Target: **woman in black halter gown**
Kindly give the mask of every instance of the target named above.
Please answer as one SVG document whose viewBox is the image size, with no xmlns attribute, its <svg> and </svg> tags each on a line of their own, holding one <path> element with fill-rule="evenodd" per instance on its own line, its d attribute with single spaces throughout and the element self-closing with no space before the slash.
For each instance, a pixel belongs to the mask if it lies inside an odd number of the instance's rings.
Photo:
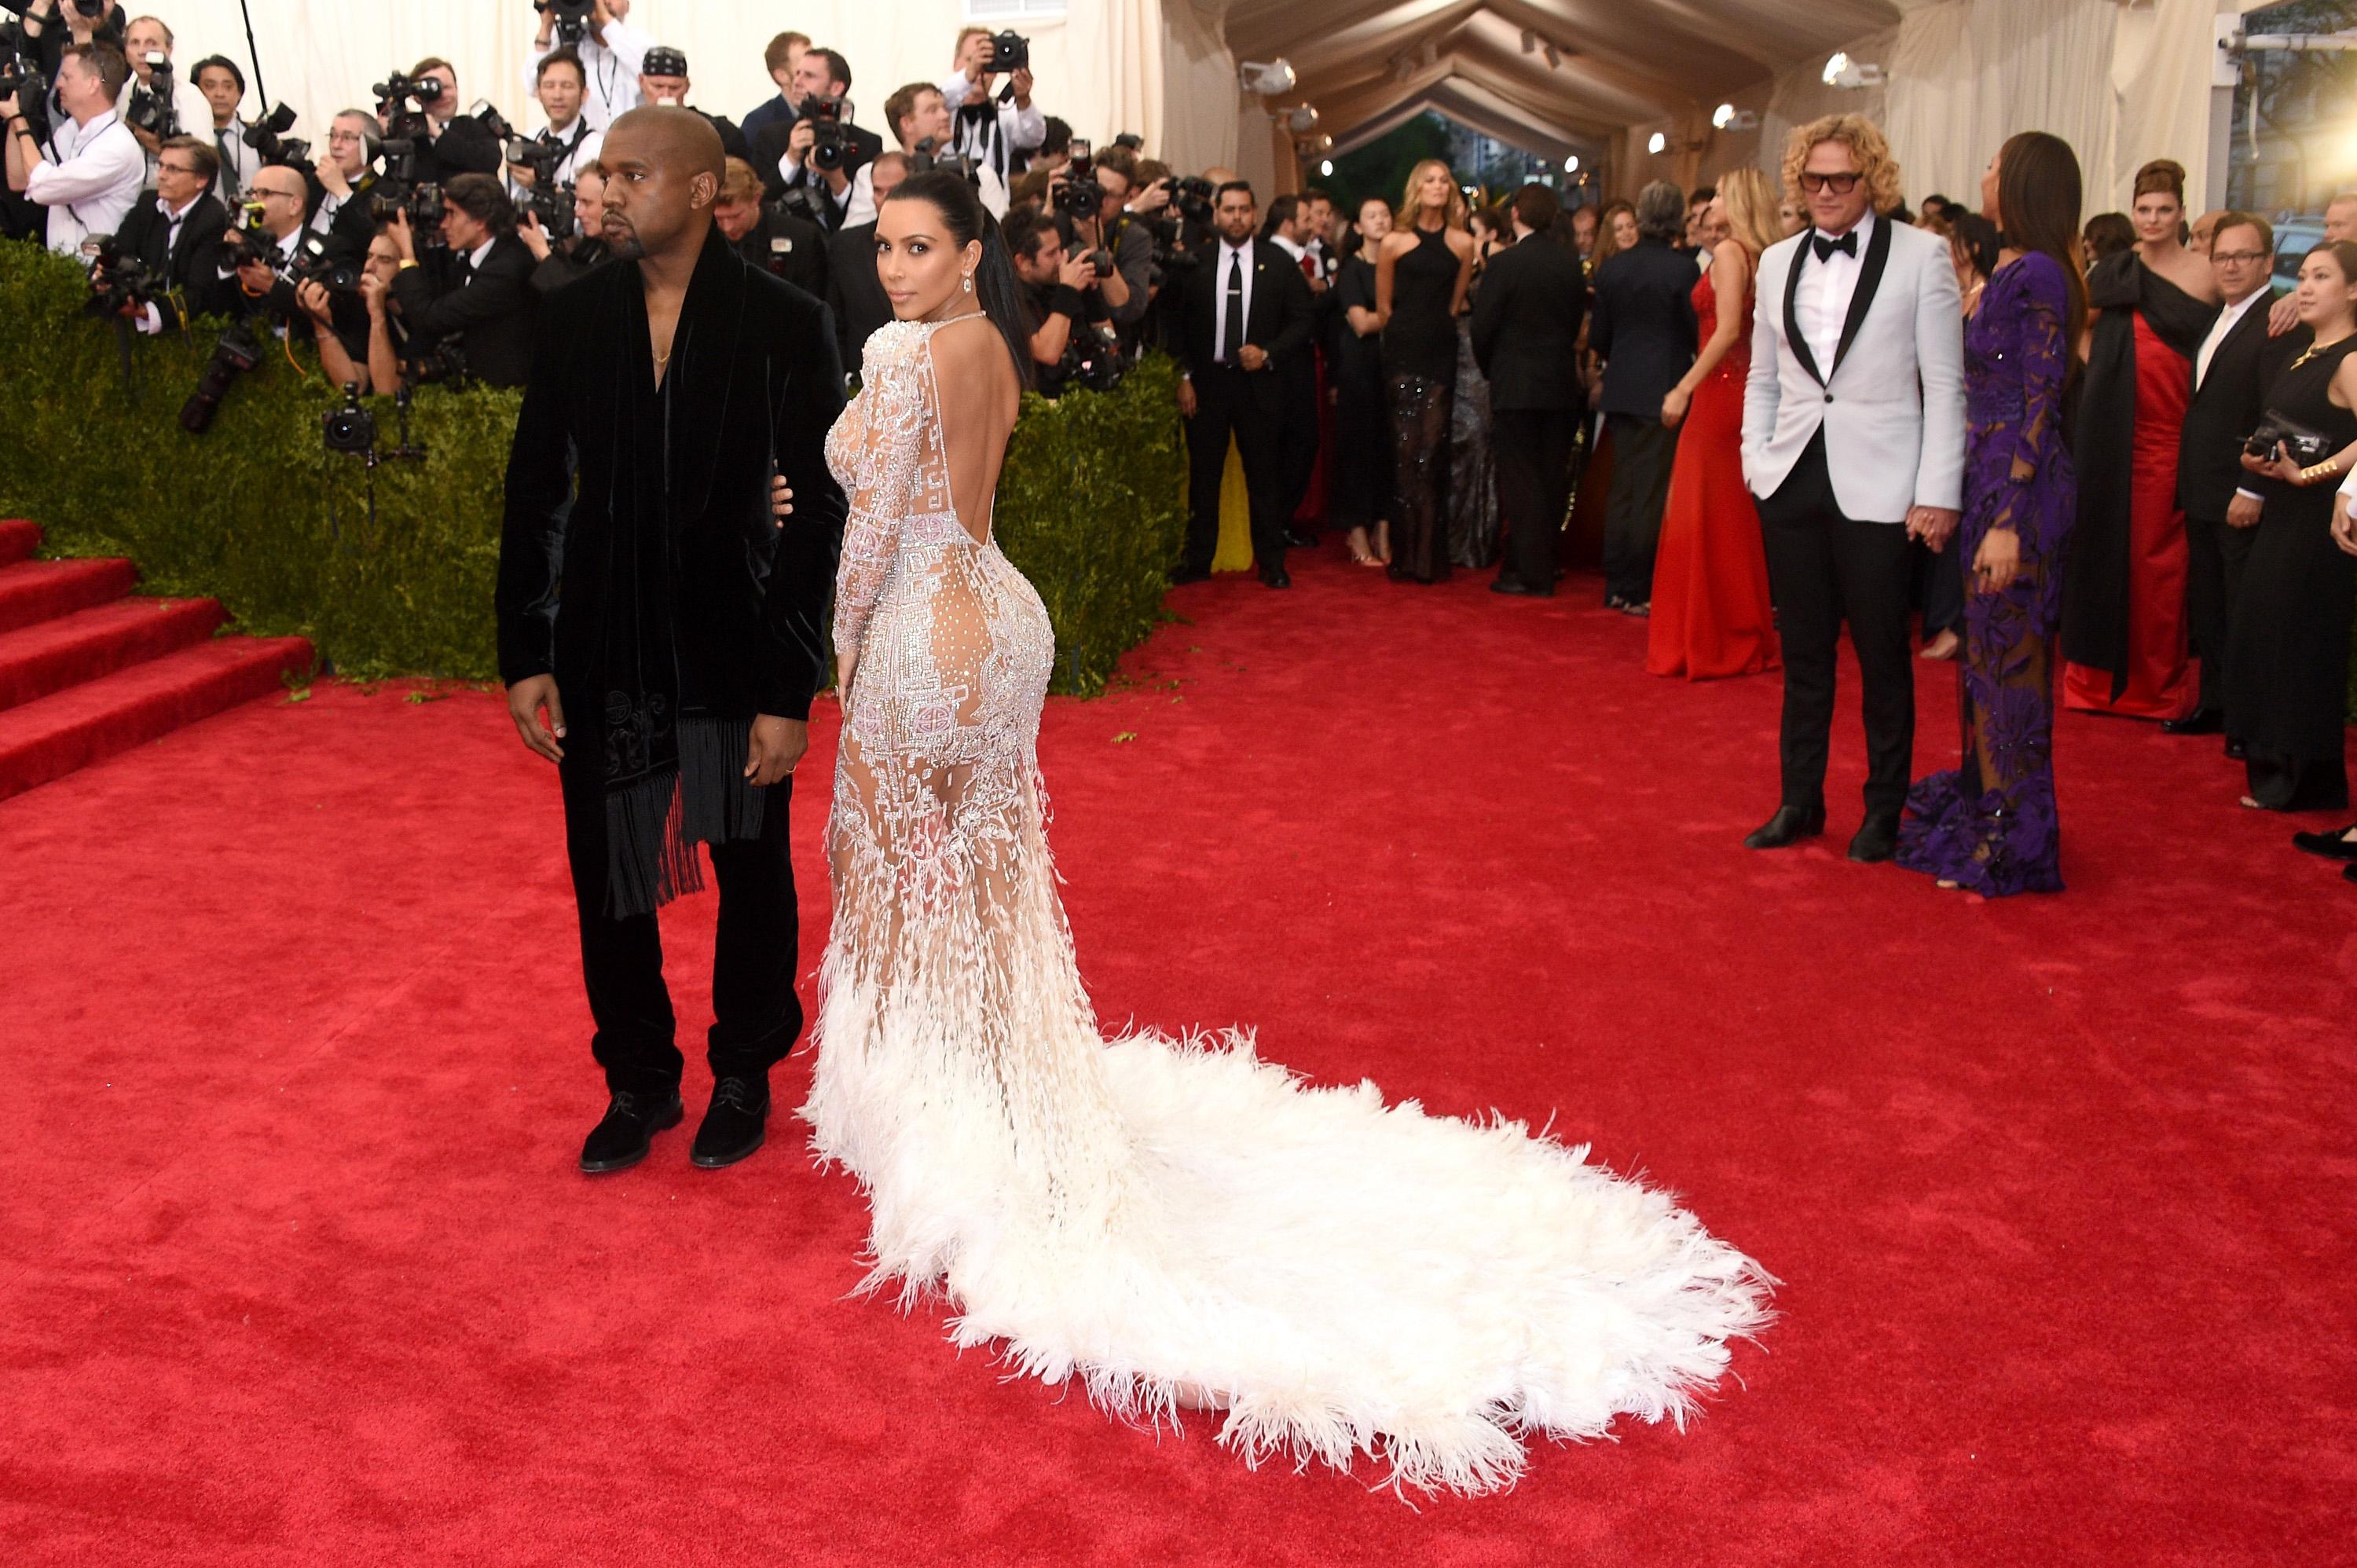
<svg viewBox="0 0 2357 1568">
<path fill-rule="evenodd" d="M 1383 324 L 1383 372 L 1388 387 L 1396 480 L 1392 576 L 1430 584 L 1448 576 L 1447 488 L 1451 403 L 1458 360 L 1457 320 L 1475 260 L 1463 195 L 1446 164 L 1428 158 L 1412 171 L 1404 198 L 1400 227 L 1384 240 L 1377 263 L 1377 314 Z"/>
</svg>

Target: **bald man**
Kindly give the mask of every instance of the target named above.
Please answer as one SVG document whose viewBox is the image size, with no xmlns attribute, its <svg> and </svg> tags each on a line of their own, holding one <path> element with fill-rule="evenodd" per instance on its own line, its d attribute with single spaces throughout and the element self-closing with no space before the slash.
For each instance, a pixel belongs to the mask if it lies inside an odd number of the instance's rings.
<svg viewBox="0 0 2357 1568">
<path fill-rule="evenodd" d="M 720 891 L 708 1057 L 716 1088 L 691 1155 L 706 1169 L 732 1164 L 760 1146 L 770 1107 L 768 1073 L 799 1035 L 796 897 L 788 851 L 787 806 L 824 651 L 826 614 L 846 505 L 823 460 L 823 439 L 841 408 L 843 378 L 824 304 L 745 263 L 713 222 L 725 173 L 721 139 L 706 119 L 683 108 L 640 108 L 618 117 L 605 140 L 602 239 L 617 259 L 542 300 L 533 367 L 511 455 L 497 606 L 501 672 L 523 744 L 558 768 L 580 931 L 581 964 L 610 1102 L 580 1155 L 585 1173 L 621 1170 L 647 1155 L 654 1133 L 680 1122 L 683 1061 L 662 972 L 656 908 L 701 883 L 694 844 L 706 843 Z M 770 515 L 771 480 L 781 474 L 793 490 L 791 516 Z"/>
</svg>

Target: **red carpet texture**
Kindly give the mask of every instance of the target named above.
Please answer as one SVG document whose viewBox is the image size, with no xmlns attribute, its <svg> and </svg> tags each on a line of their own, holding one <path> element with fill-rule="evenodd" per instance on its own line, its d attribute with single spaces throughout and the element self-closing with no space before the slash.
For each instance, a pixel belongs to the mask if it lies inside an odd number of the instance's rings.
<svg viewBox="0 0 2357 1568">
<path fill-rule="evenodd" d="M 2070 714 L 2059 737 L 2068 894 L 1986 905 L 1841 856 L 1862 776 L 1854 706 L 1838 733 L 1830 838 L 1776 856 L 1738 846 L 1775 803 L 1776 678 L 1696 686 L 1642 675 L 1645 626 L 1597 609 L 1593 581 L 1550 603 L 1494 598 L 1475 576 L 1418 590 L 1344 565 L 1329 549 L 1282 596 L 1234 578 L 1187 589 L 1112 697 L 1050 703 L 1042 746 L 1082 964 L 1107 1025 L 1257 1025 L 1263 1051 L 1323 1083 L 1366 1078 L 1441 1112 L 1522 1116 L 1665 1186 L 1783 1280 L 1780 1322 L 1688 1433 L 1629 1425 L 1613 1444 L 1541 1445 L 1511 1495 L 1405 1506 L 1362 1477 L 1241 1467 L 1199 1422 L 1158 1438 L 944 1347 L 939 1314 L 850 1300 L 866 1214 L 851 1181 L 813 1170 L 791 1120 L 753 1161 L 719 1174 L 689 1167 L 685 1138 L 702 1107 L 712 897 L 668 913 L 692 1119 L 636 1171 L 592 1183 L 572 1166 L 604 1096 L 588 1055 L 554 782 L 484 693 L 338 687 L 251 704 L 0 804 L 0 1033 L 16 1073 L 0 1206 L 0 1528 L 11 1563 L 111 1563 L 2281 1564 L 2350 1561 L 2357 1360 L 2351 1052 L 2357 891 L 2287 843 L 2298 821 L 2244 812 L 2215 742 Z M 796 824 L 813 967 L 827 919 L 819 843 L 834 737 L 825 703 Z M 1952 756 L 1953 667 L 1925 667 L 1919 768 Z M 780 1105 L 799 1102 L 810 1068 L 801 1050 L 777 1074 Z"/>
</svg>

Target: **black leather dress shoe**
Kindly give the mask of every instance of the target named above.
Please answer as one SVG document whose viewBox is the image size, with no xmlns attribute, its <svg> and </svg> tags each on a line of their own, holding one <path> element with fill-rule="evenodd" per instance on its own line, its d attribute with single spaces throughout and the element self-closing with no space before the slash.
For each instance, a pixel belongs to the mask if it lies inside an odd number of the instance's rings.
<svg viewBox="0 0 2357 1568">
<path fill-rule="evenodd" d="M 1283 541 L 1286 547 L 1300 549 L 1315 548 L 1319 541 L 1317 532 L 1296 527 L 1284 531 Z"/>
<path fill-rule="evenodd" d="M 1286 589 L 1292 585 L 1292 580 L 1284 567 L 1278 567 L 1263 571 L 1259 576 L 1264 585 L 1273 589 Z"/>
<path fill-rule="evenodd" d="M 1765 824 L 1746 837 L 1744 843 L 1747 848 L 1760 850 L 1782 848 L 1822 834 L 1824 822 L 1824 814 L 1822 807 L 1808 811 L 1781 805 Z"/>
<path fill-rule="evenodd" d="M 2337 861 L 2357 862 L 2357 843 L 2343 835 L 2351 830 L 2346 829 L 2326 832 L 2296 832 L 2293 837 L 2293 845 L 2303 852 Z"/>
<path fill-rule="evenodd" d="M 626 1169 L 642 1161 L 650 1152 L 653 1133 L 678 1124 L 684 1115 L 680 1097 L 675 1088 L 662 1098 L 627 1090 L 614 1092 L 606 1114 L 584 1143 L 579 1166 L 585 1174 L 603 1174 Z"/>
<path fill-rule="evenodd" d="M 1527 585 L 1516 579 L 1501 575 L 1490 584 L 1490 591 L 1497 594 L 1527 596 L 1554 597 L 1553 588 L 1539 588 Z"/>
<path fill-rule="evenodd" d="M 1847 857 L 1854 862 L 1872 864 L 1891 860 L 1896 854 L 1899 820 L 1897 815 L 1869 815 L 1854 836 L 1848 847 Z"/>
<path fill-rule="evenodd" d="M 2215 711 L 2198 711 L 2192 714 L 2162 722 L 2160 727 L 2163 733 L 2171 736 L 2203 736 L 2222 733 L 2222 715 Z"/>
<path fill-rule="evenodd" d="M 737 1163 L 758 1150 L 764 1143 L 770 1100 L 766 1076 L 728 1076 L 718 1080 L 705 1115 L 694 1140 L 691 1154 L 692 1164 L 700 1168 L 717 1169 Z"/>
</svg>

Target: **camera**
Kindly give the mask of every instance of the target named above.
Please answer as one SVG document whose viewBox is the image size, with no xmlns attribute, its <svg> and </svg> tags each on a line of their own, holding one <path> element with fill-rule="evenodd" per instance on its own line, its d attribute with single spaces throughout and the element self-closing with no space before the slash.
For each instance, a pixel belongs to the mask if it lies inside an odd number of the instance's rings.
<svg viewBox="0 0 2357 1568">
<path fill-rule="evenodd" d="M 150 71 L 150 84 L 137 87 L 131 94 L 129 105 L 124 116 L 125 123 L 161 140 L 168 140 L 181 134 L 173 91 L 172 67 L 167 56 L 159 51 L 151 51 L 145 57 Z"/>
<path fill-rule="evenodd" d="M 29 121 L 46 117 L 47 81 L 40 70 L 37 53 L 30 48 L 20 28 L 12 24 L 0 31 L 0 97 L 17 97 L 20 110 Z M 47 135 L 46 123 L 30 125 L 38 137 Z"/>
<path fill-rule="evenodd" d="M 464 382 L 469 372 L 461 347 L 456 339 L 446 338 L 435 344 L 433 348 L 408 360 L 404 366 L 404 381 L 412 386 L 436 383 L 457 384 Z"/>
<path fill-rule="evenodd" d="M 269 114 L 246 128 L 242 136 L 243 143 L 256 152 L 265 165 L 302 167 L 311 166 L 310 145 L 307 141 L 285 136 L 285 133 L 293 128 L 296 120 L 296 112 L 282 102 L 275 105 Z"/>
<path fill-rule="evenodd" d="M 371 196 L 369 211 L 371 223 L 382 224 L 390 222 L 402 213 L 407 213 L 415 244 L 429 248 L 442 246 L 441 227 L 446 204 L 439 183 L 426 182 L 396 189 L 396 194 Z"/>
<path fill-rule="evenodd" d="M 81 253 L 91 265 L 91 297 L 85 306 L 86 315 L 101 318 L 117 317 L 127 309 L 140 306 L 168 292 L 168 283 L 152 273 L 142 261 L 123 251 L 114 235 L 94 234 L 83 242 Z"/>
<path fill-rule="evenodd" d="M 379 427 L 373 413 L 361 403 L 359 382 L 347 382 L 344 387 L 345 402 L 341 407 L 329 412 L 323 419 L 323 437 L 327 451 L 359 456 L 374 456 Z"/>
<path fill-rule="evenodd" d="M 1077 218 L 1093 219 L 1101 212 L 1104 199 L 1103 188 L 1094 178 L 1092 146 L 1089 142 L 1076 137 L 1071 144 L 1071 160 L 1065 171 L 1065 180 L 1055 189 L 1054 205 L 1057 210 Z"/>
<path fill-rule="evenodd" d="M 1189 176 L 1178 178 L 1172 182 L 1172 203 L 1185 218 L 1200 225 L 1208 226 L 1212 221 L 1215 188 L 1206 177 Z"/>
<path fill-rule="evenodd" d="M 824 229 L 833 221 L 834 216 L 813 188 L 806 186 L 797 185 L 787 189 L 773 204 L 778 209 L 796 216 Z"/>
<path fill-rule="evenodd" d="M 1052 376 L 1062 390 L 1079 387 L 1101 392 L 1115 388 L 1135 361 L 1123 354 L 1116 339 L 1097 330 L 1082 328 L 1074 330 Z"/>
<path fill-rule="evenodd" d="M 258 340 L 242 325 L 231 325 L 219 336 L 212 357 L 201 373 L 197 388 L 178 416 L 181 428 L 193 435 L 208 431 L 225 395 L 238 376 L 253 369 L 263 359 L 263 349 Z"/>
<path fill-rule="evenodd" d="M 507 139 L 505 154 L 508 163 L 530 168 L 534 176 L 532 185 L 524 188 L 519 206 L 525 212 L 537 215 L 541 229 L 552 242 L 568 239 L 576 232 L 574 184 L 557 183 L 553 177 L 568 152 L 564 144 L 511 136 Z"/>
<path fill-rule="evenodd" d="M 927 137 L 920 140 L 908 157 L 908 172 L 912 175 L 939 170 L 954 173 L 972 181 L 977 179 L 978 162 L 974 158 L 954 153 L 941 152 L 935 138 Z"/>
<path fill-rule="evenodd" d="M 1010 72 L 1029 69 L 1029 39 L 1008 29 L 992 36 L 993 54 L 988 69 L 994 72 Z"/>
<path fill-rule="evenodd" d="M 2244 451 L 2255 457 L 2272 460 L 2276 446 L 2281 444 L 2295 464 L 2305 468 L 2324 462 L 2333 455 L 2339 445 L 2332 436 L 2314 431 L 2270 408 L 2246 441 Z"/>
<path fill-rule="evenodd" d="M 592 0 L 534 0 L 534 9 L 551 17 L 555 39 L 560 47 L 577 48 L 587 34 L 594 7 Z"/>
<path fill-rule="evenodd" d="M 414 155 L 415 143 L 430 138 L 426 108 L 440 102 L 445 90 L 444 83 L 436 77 L 413 78 L 397 71 L 390 73 L 385 81 L 371 85 L 371 91 L 376 96 L 378 112 L 385 126 L 384 134 L 388 160 L 393 156 L 392 144 L 396 141 L 408 144 L 403 151 Z"/>
<path fill-rule="evenodd" d="M 830 172 L 842 169 L 849 155 L 850 144 L 845 128 L 841 122 L 842 99 L 813 96 L 805 104 L 804 114 L 813 124 L 813 143 L 808 159 L 811 166 L 821 171 Z"/>
</svg>

